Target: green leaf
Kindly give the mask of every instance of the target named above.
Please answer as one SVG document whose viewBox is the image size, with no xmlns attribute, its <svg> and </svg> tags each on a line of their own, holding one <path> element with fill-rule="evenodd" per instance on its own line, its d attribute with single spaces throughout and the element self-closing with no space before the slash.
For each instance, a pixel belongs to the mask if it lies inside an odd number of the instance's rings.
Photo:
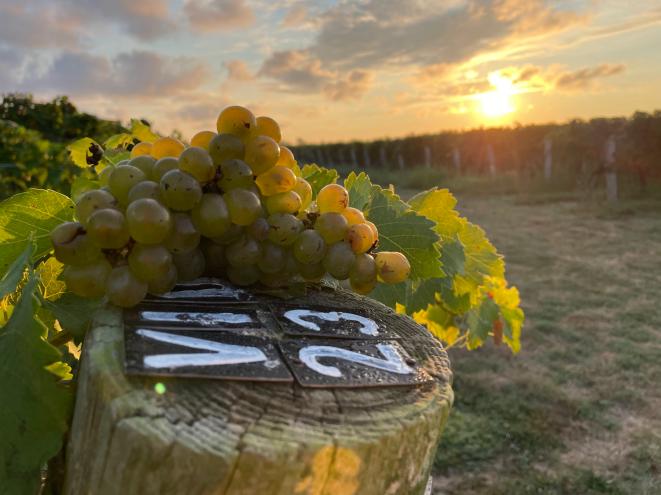
<svg viewBox="0 0 661 495">
<path fill-rule="evenodd" d="M 303 178 L 309 182 L 313 191 L 313 196 L 314 198 L 323 187 L 331 183 L 335 183 L 339 176 L 337 170 L 320 167 L 315 164 L 306 164 L 301 171 Z"/>
<path fill-rule="evenodd" d="M 493 299 L 489 297 L 485 297 L 480 305 L 468 311 L 466 320 L 468 325 L 469 335 L 467 344 L 470 349 L 478 347 L 487 339 L 489 332 L 493 330 L 493 325 L 499 315 L 499 307 Z"/>
<path fill-rule="evenodd" d="M 24 272 L 30 261 L 32 253 L 33 246 L 32 242 L 28 242 L 26 247 L 12 263 L 0 281 L 0 300 L 5 298 L 6 296 L 15 292 L 19 284 L 23 278 Z"/>
<path fill-rule="evenodd" d="M 397 251 L 403 253 L 411 263 L 411 276 L 412 280 L 439 277 L 444 276 L 440 261 L 440 253 L 436 245 L 439 238 L 434 231 L 434 223 L 428 219 L 410 210 L 407 205 L 391 192 L 374 185 L 371 199 L 367 212 L 367 217 L 377 226 L 379 233 L 379 251 Z"/>
<path fill-rule="evenodd" d="M 441 243 L 440 250 L 441 248 L 441 260 L 444 270 L 449 278 L 458 274 L 460 275 L 465 273 L 465 267 L 466 257 L 463 244 L 457 239 L 455 239 L 450 241 Z"/>
<path fill-rule="evenodd" d="M 123 149 L 132 144 L 133 144 L 133 136 L 128 133 L 122 133 L 111 136 L 104 142 L 104 146 L 107 150 L 110 149 Z"/>
<path fill-rule="evenodd" d="M 100 185 L 99 181 L 86 177 L 82 175 L 78 175 L 73 181 L 71 187 L 71 197 L 74 202 L 77 202 L 81 195 L 88 191 L 94 189 L 98 189 Z"/>
<path fill-rule="evenodd" d="M 130 159 L 130 151 L 112 151 L 105 153 L 103 159 L 101 163 L 105 163 L 107 167 L 108 166 L 116 165 L 122 161 Z M 100 168 L 97 165 L 96 172 L 98 173 L 106 167 Z"/>
<path fill-rule="evenodd" d="M 45 329 L 35 316 L 35 298 L 36 278 L 31 276 L 25 285 L 20 299 L 9 321 L 0 334 L 0 396 L 3 402 L 0 411 L 0 493 L 15 494 L 37 493 L 40 483 L 40 471 L 45 462 L 61 449 L 63 435 L 67 429 L 72 397 L 69 389 L 59 383 L 56 374 L 62 375 L 62 366 L 58 364 L 61 356 L 58 350 L 42 339 Z M 53 369 L 57 374 L 50 372 L 48 368 Z"/>
<path fill-rule="evenodd" d="M 74 203 L 66 196 L 51 190 L 31 189 L 26 192 L 15 195 L 0 203 L 0 271 L 5 271 L 10 264 L 25 248 L 32 236 L 35 243 L 33 259 L 37 259 L 48 253 L 51 249 L 49 233 L 59 224 L 73 219 Z"/>
<path fill-rule="evenodd" d="M 406 281 L 398 284 L 389 284 L 379 283 L 374 290 L 370 292 L 369 297 L 378 301 L 385 305 L 395 309 L 397 303 L 405 305 L 407 300 L 409 290 Z"/>
<path fill-rule="evenodd" d="M 89 150 L 90 146 L 94 144 L 98 146 L 100 145 L 90 138 L 82 138 L 70 144 L 66 148 L 70 155 L 71 161 L 77 166 L 84 169 L 88 169 L 87 157 L 90 156 Z"/>
<path fill-rule="evenodd" d="M 89 326 L 94 313 L 102 304 L 102 300 L 85 298 L 76 295 L 70 292 L 66 292 L 62 296 L 55 300 L 47 300 L 43 301 L 44 308 L 48 309 L 57 319 L 64 330 L 72 334 L 77 342 L 81 342 Z"/>
<path fill-rule="evenodd" d="M 494 246 L 489 242 L 484 231 L 479 227 L 465 220 L 464 228 L 459 232 L 458 237 L 464 247 L 465 258 L 465 274 L 457 275 L 455 285 L 455 289 L 458 293 L 474 291 L 479 286 L 484 283 L 484 278 L 488 276 L 492 276 L 500 278 L 504 278 L 504 263 L 501 255 L 498 254 Z"/>
<path fill-rule="evenodd" d="M 60 298 L 66 291 L 66 284 L 59 278 L 65 266 L 55 258 L 51 256 L 46 261 L 41 263 L 37 266 L 36 271 L 40 281 L 42 299 L 53 300 Z"/>
<path fill-rule="evenodd" d="M 412 209 L 423 215 L 436 223 L 435 230 L 444 239 L 454 238 L 459 233 L 463 227 L 463 222 L 455 208 L 457 201 L 451 193 L 446 189 L 438 189 L 434 188 L 427 191 L 420 193 L 409 200 Z"/>
<path fill-rule="evenodd" d="M 367 174 L 363 172 L 357 175 L 352 171 L 344 182 L 344 187 L 348 190 L 350 198 L 350 202 L 349 206 L 362 210 L 364 210 L 370 199 L 373 186 Z"/>
<path fill-rule="evenodd" d="M 149 125 L 144 124 L 141 120 L 137 119 L 131 119 L 131 124 L 130 126 L 131 134 L 138 139 L 143 142 L 152 143 L 161 137 L 152 131 Z"/>
</svg>

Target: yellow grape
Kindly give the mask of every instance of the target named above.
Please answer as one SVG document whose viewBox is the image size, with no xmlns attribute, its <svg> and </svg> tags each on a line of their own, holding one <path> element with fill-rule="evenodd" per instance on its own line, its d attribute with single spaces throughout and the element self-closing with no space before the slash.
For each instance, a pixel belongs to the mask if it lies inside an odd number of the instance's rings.
<svg viewBox="0 0 661 495">
<path fill-rule="evenodd" d="M 374 289 L 376 285 L 376 280 L 372 280 L 367 282 L 357 282 L 351 279 L 350 280 L 350 285 L 352 289 L 357 293 L 362 295 L 366 295 L 370 293 Z"/>
<path fill-rule="evenodd" d="M 410 274 L 411 268 L 409 261 L 401 252 L 388 252 L 384 251 L 375 254 L 374 258 L 375 260 L 378 277 L 384 282 L 390 284 L 396 284 L 402 282 L 408 278 Z"/>
<path fill-rule="evenodd" d="M 363 213 L 359 209 L 351 207 L 347 207 L 346 209 L 342 211 L 342 215 L 346 218 L 350 226 L 357 224 L 365 223 L 365 218 Z"/>
<path fill-rule="evenodd" d="M 267 136 L 271 138 L 278 143 L 280 142 L 282 138 L 279 124 L 273 119 L 269 117 L 265 116 L 261 116 L 256 118 L 256 135 L 263 135 Z"/>
<path fill-rule="evenodd" d="M 292 190 L 263 198 L 263 202 L 266 209 L 269 214 L 278 213 L 287 213 L 294 214 L 300 211 L 302 202 L 300 197 L 296 192 Z"/>
<path fill-rule="evenodd" d="M 166 157 L 173 157 L 178 158 L 185 148 L 185 145 L 177 139 L 172 137 L 163 137 L 153 142 L 151 150 L 151 156 L 157 159 L 157 160 Z"/>
<path fill-rule="evenodd" d="M 245 141 L 252 135 L 256 127 L 256 120 L 254 115 L 247 108 L 239 106 L 229 106 L 222 110 L 217 119 L 217 130 L 219 134 L 225 133 L 234 135 Z"/>
<path fill-rule="evenodd" d="M 369 226 L 373 233 L 375 243 L 377 240 L 378 242 L 379 237 L 379 233 L 377 228 L 375 224 L 371 222 L 366 220 L 364 223 Z"/>
<path fill-rule="evenodd" d="M 305 209 L 311 204 L 313 191 L 310 185 L 306 180 L 301 177 L 297 177 L 293 190 L 300 196 L 301 200 L 301 209 Z"/>
<path fill-rule="evenodd" d="M 255 181 L 262 195 L 269 196 L 289 191 L 296 185 L 296 177 L 291 169 L 279 166 L 276 166 L 257 176 Z"/>
<path fill-rule="evenodd" d="M 202 148 L 208 151 L 210 142 L 217 134 L 212 131 L 200 131 L 192 137 L 190 142 L 191 146 L 198 147 Z"/>
<path fill-rule="evenodd" d="M 320 213 L 334 212 L 341 213 L 349 205 L 349 196 L 347 190 L 339 184 L 328 184 L 321 189 L 318 194 L 316 200 Z"/>
<path fill-rule="evenodd" d="M 276 165 L 282 166 L 293 169 L 297 164 L 293 154 L 290 149 L 285 146 L 280 146 L 280 155 L 278 161 Z"/>
<path fill-rule="evenodd" d="M 255 175 L 260 175 L 277 164 L 280 154 L 280 149 L 278 143 L 268 136 L 257 136 L 247 142 L 245 149 L 245 155 L 244 160 L 250 167 Z"/>
<path fill-rule="evenodd" d="M 134 145 L 132 149 L 130 154 L 131 158 L 138 157 L 136 156 L 151 155 L 152 145 L 153 144 L 145 142 L 141 142 L 135 145 Z"/>
<path fill-rule="evenodd" d="M 359 254 L 365 253 L 371 248 L 374 243 L 374 239 L 372 231 L 369 226 L 363 223 L 364 224 L 355 224 L 349 227 L 345 235 L 345 241 L 349 243 L 354 253 Z"/>
</svg>

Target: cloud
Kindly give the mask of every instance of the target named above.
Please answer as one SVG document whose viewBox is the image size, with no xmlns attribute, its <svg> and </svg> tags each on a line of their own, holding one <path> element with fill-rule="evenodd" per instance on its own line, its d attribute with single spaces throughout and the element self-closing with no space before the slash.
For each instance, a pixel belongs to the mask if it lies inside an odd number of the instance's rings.
<svg viewBox="0 0 661 495">
<path fill-rule="evenodd" d="M 230 60 L 223 63 L 224 66 L 227 71 L 227 79 L 230 81 L 236 81 L 245 82 L 254 80 L 255 76 L 250 71 L 247 65 L 244 61 L 240 60 Z"/>
<path fill-rule="evenodd" d="M 78 19 L 61 12 L 51 4 L 43 4 L 39 3 L 30 5 L 24 2 L 8 2 L 0 5 L 0 42 L 13 47 L 20 47 L 32 49 L 62 47 L 71 48 L 79 45 L 79 24 Z"/>
<path fill-rule="evenodd" d="M 575 91 L 585 89 L 591 87 L 594 82 L 599 79 L 612 76 L 624 72 L 625 68 L 624 64 L 603 64 L 593 67 L 584 68 L 574 71 L 567 71 L 562 73 L 557 76 L 554 82 L 555 88 L 564 91 Z"/>
<path fill-rule="evenodd" d="M 282 24 L 283 27 L 293 29 L 302 27 L 308 24 L 308 10 L 306 6 L 302 4 L 298 4 L 290 8 L 286 15 L 283 19 Z"/>
<path fill-rule="evenodd" d="M 255 19 L 252 9 L 246 4 L 245 0 L 188 0 L 184 6 L 184 11 L 192 27 L 197 30 L 205 32 L 211 32 L 225 30 L 231 30 L 246 27 L 252 25 Z"/>
<path fill-rule="evenodd" d="M 324 92 L 332 101 L 338 101 L 352 99 L 359 99 L 370 89 L 374 77 L 372 73 L 364 70 L 352 70 L 346 78 L 327 83 L 324 87 Z"/>
</svg>

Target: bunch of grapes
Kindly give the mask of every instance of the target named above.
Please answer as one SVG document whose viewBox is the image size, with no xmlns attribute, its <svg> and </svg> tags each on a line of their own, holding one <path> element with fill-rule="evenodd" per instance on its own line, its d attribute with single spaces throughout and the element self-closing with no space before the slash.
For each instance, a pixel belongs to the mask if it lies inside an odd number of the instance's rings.
<svg viewBox="0 0 661 495">
<path fill-rule="evenodd" d="M 123 307 L 135 306 L 148 294 L 162 294 L 171 290 L 177 282 L 192 280 L 204 275 L 229 279 L 234 285 L 245 286 L 260 283 L 269 287 L 283 286 L 297 280 L 319 281 L 326 275 L 345 281 L 358 293 L 368 294 L 378 282 L 398 283 L 408 278 L 410 266 L 405 256 L 397 252 L 376 252 L 379 234 L 376 227 L 360 210 L 350 207 L 347 189 L 337 184 L 326 185 L 314 199 L 311 185 L 300 176 L 298 165 L 291 151 L 281 144 L 281 132 L 278 123 L 269 117 L 255 117 L 248 109 L 232 105 L 221 112 L 217 121 L 217 132 L 203 131 L 192 137 L 190 148 L 172 137 L 164 137 L 152 143 L 140 143 L 133 147 L 130 159 L 102 170 L 99 177 L 102 188 L 85 192 L 76 203 L 76 222 L 61 223 L 51 234 L 55 257 L 65 265 L 63 277 L 70 292 L 87 297 L 107 296 L 111 303 Z"/>
</svg>

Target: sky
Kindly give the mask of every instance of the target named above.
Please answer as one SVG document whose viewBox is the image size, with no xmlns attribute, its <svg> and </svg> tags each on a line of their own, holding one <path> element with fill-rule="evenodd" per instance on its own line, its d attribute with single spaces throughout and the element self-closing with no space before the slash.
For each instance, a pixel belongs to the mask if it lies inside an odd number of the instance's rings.
<svg viewBox="0 0 661 495">
<path fill-rule="evenodd" d="M 630 115 L 636 110 L 661 109 L 661 0 L 389 0 L 343 1 L 181 0 L 0 0 L 0 92 L 31 92 L 39 100 L 67 94 L 81 110 L 126 123 L 131 117 L 146 118 L 164 135 L 178 129 L 186 139 L 198 130 L 213 129 L 219 110 L 232 103 L 247 106 L 257 115 L 269 115 L 281 123 L 285 141 L 294 144 L 377 139 L 487 126 L 566 121 L 573 118 Z"/>
</svg>

